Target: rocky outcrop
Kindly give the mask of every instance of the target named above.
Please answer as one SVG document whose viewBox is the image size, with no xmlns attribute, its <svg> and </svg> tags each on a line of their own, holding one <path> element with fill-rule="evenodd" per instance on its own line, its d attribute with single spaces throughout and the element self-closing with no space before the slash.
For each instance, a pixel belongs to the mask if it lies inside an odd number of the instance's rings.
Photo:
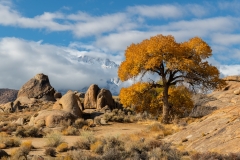
<svg viewBox="0 0 240 160">
<path fill-rule="evenodd" d="M 19 101 L 15 101 L 13 102 L 9 102 L 5 104 L 0 108 L 2 108 L 4 112 L 8 113 L 12 113 L 18 110 L 21 110 L 22 109 L 20 105 L 20 102 Z"/>
<path fill-rule="evenodd" d="M 82 117 L 82 112 L 83 108 L 80 101 L 79 97 L 75 95 L 75 93 L 71 91 L 68 91 L 61 99 L 57 100 L 53 106 L 53 109 L 56 109 L 65 111 L 70 113 L 76 117 Z"/>
<path fill-rule="evenodd" d="M 71 113 L 61 110 L 41 110 L 43 111 L 39 111 L 38 113 L 31 117 L 31 118 L 28 124 L 31 126 L 45 126 L 51 128 L 57 127 L 63 125 L 61 124 L 66 123 L 73 122 L 75 119 L 75 115 L 74 117 Z"/>
<path fill-rule="evenodd" d="M 223 154 L 228 153 L 235 153 L 240 152 L 240 136 L 239 138 L 240 132 L 240 105 L 225 106 L 219 109 L 189 125 L 182 130 L 172 135 L 165 138 L 165 140 L 174 144 L 183 146 L 187 150 L 194 150 L 198 152 L 205 152 L 212 151 Z"/>
<path fill-rule="evenodd" d="M 97 96 L 100 90 L 101 89 L 97 86 L 99 85 L 93 84 L 88 88 L 88 89 L 85 95 L 84 104 L 84 108 L 86 109 L 97 108 Z"/>
<path fill-rule="evenodd" d="M 90 109 L 92 108 L 100 110 L 101 109 L 107 105 L 112 109 L 116 108 L 115 107 L 115 102 L 112 97 L 112 95 L 110 91 L 106 89 L 101 89 L 96 85 L 94 84 L 90 86 L 85 95 L 84 104 L 84 108 L 86 109 Z"/>
<path fill-rule="evenodd" d="M 22 86 L 18 93 L 17 99 L 18 98 L 25 97 L 29 99 L 33 98 L 38 99 L 44 100 L 47 101 L 53 101 L 55 100 L 54 95 L 55 91 L 53 87 L 51 86 L 49 81 L 48 76 L 41 73 L 42 74 L 38 74 L 31 79 Z"/>
<path fill-rule="evenodd" d="M 108 107 L 109 105 L 109 108 L 113 109 L 115 107 L 115 103 L 112 97 L 112 95 L 110 91 L 105 89 L 101 89 L 97 97 L 97 109 L 101 109 L 107 105 Z"/>
<path fill-rule="evenodd" d="M 15 101 L 17 97 L 18 91 L 19 90 L 7 89 L 0 89 L 0 104 L 6 104 L 4 103 Z"/>
<path fill-rule="evenodd" d="M 58 99 L 62 97 L 62 94 L 60 92 L 56 92 L 55 94 L 54 92 L 54 98 L 57 99 Z"/>
<path fill-rule="evenodd" d="M 202 118 L 198 119 L 178 132 L 164 139 L 171 143 L 177 146 L 181 145 L 184 149 L 200 152 L 207 152 L 211 151 L 224 154 L 229 153 L 235 153 L 240 152 L 240 114 L 240 97 L 239 93 L 240 87 L 240 76 L 230 76 L 223 79 L 227 82 L 227 86 L 221 90 L 217 90 L 206 96 L 201 95 L 195 99 L 195 107 L 192 113 L 194 117 L 199 117 L 203 116 Z"/>
<path fill-rule="evenodd" d="M 198 95 L 194 97 L 194 99 L 195 105 L 191 114 L 190 115 L 190 116 L 195 117 L 201 117 L 209 114 L 213 111 L 220 108 L 229 106 L 234 105 L 240 103 L 240 76 L 230 76 L 225 78 L 224 79 L 227 83 L 226 87 L 221 90 L 217 90 L 212 92 L 211 94 L 205 95 Z"/>
</svg>

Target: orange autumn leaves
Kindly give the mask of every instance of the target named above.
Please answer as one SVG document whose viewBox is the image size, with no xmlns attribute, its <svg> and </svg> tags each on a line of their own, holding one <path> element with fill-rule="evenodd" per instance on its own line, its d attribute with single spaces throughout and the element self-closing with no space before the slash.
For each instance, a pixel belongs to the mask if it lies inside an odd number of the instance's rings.
<svg viewBox="0 0 240 160">
<path fill-rule="evenodd" d="M 160 85 L 155 82 L 141 82 L 142 79 L 128 88 L 123 88 L 120 93 L 121 102 L 126 106 L 135 106 L 140 111 L 159 112 L 163 113 L 164 120 L 167 124 L 169 114 L 177 113 L 182 114 L 184 110 L 186 110 L 192 107 L 192 103 L 190 100 L 190 94 L 184 90 L 183 90 L 178 87 L 171 87 L 174 86 L 178 86 L 179 83 L 187 83 L 194 87 L 198 87 L 210 89 L 220 88 L 224 86 L 226 82 L 219 78 L 220 73 L 216 67 L 209 64 L 206 59 L 212 56 L 212 51 L 209 45 L 199 37 L 195 37 L 185 42 L 180 43 L 176 42 L 174 37 L 170 35 L 164 36 L 160 34 L 144 40 L 141 42 L 136 44 L 132 44 L 125 50 L 125 61 L 122 62 L 119 68 L 118 73 L 120 80 L 125 81 L 131 79 L 135 79 L 139 77 L 143 77 L 147 73 L 157 74 L 163 83 Z M 162 88 L 163 92 L 156 91 L 156 88 Z M 163 107 L 163 112 L 159 110 Z M 183 107 L 190 106 L 186 108 Z"/>
<path fill-rule="evenodd" d="M 160 88 L 153 89 L 146 91 L 149 88 L 148 83 L 144 83 L 138 82 L 127 88 L 122 88 L 120 92 L 120 100 L 124 107 L 134 107 L 137 112 L 141 112 L 146 111 L 155 115 L 157 115 L 161 114 L 161 109 L 163 105 L 162 98 L 162 91 L 164 91 Z M 171 105 L 171 116 L 173 116 L 184 117 L 186 113 L 190 113 L 193 107 L 193 102 L 191 99 L 191 93 L 186 87 L 182 86 L 177 86 L 179 87 L 170 87 L 169 92 L 169 102 Z"/>
</svg>

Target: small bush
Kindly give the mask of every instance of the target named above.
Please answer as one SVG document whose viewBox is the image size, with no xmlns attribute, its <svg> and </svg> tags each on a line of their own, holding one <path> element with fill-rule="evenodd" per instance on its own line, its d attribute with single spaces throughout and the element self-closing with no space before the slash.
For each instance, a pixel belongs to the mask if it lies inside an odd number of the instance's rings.
<svg viewBox="0 0 240 160">
<path fill-rule="evenodd" d="M 84 128 L 82 127 L 89 124 L 88 123 L 88 122 L 81 118 L 80 118 L 76 120 L 75 120 L 74 124 L 72 126 L 78 129 Z"/>
<path fill-rule="evenodd" d="M 61 144 L 57 146 L 56 151 L 59 152 L 66 152 L 68 149 L 68 144 L 66 143 L 61 143 Z"/>
<path fill-rule="evenodd" d="M 96 139 L 93 134 L 93 132 L 89 131 L 83 131 L 82 130 L 80 139 L 76 142 L 75 142 L 74 146 L 78 148 L 79 149 L 84 149 L 88 150 L 90 149 L 90 145 L 94 143 L 95 143 Z"/>
<path fill-rule="evenodd" d="M 82 130 L 86 131 L 90 131 L 91 129 L 88 125 L 84 125 L 82 128 Z"/>
<path fill-rule="evenodd" d="M 104 160 L 125 160 L 128 155 L 126 152 L 119 151 L 119 150 L 115 148 L 110 148 L 112 149 L 107 150 L 103 155 L 101 159 Z"/>
<path fill-rule="evenodd" d="M 33 126 L 28 126 L 22 127 L 24 126 L 19 126 L 16 131 L 16 136 L 27 137 L 42 137 L 42 134 L 40 134 L 39 128 L 37 128 Z"/>
<path fill-rule="evenodd" d="M 19 147 L 21 143 L 21 142 L 20 138 L 16 137 L 12 137 L 7 134 L 8 133 L 2 132 L 0 134 L 0 144 L 5 144 L 6 149 L 7 148 L 12 147 Z"/>
<path fill-rule="evenodd" d="M 106 144 L 104 146 L 104 152 L 108 151 L 110 149 L 115 148 L 119 150 L 119 151 L 123 151 L 124 149 L 124 142 L 120 141 L 118 138 L 114 137 L 108 137 L 104 139 Z"/>
<path fill-rule="evenodd" d="M 95 117 L 94 120 L 95 124 L 97 125 L 101 125 L 101 117 L 97 116 L 99 117 Z"/>
<path fill-rule="evenodd" d="M 63 139 L 61 134 L 57 132 L 52 132 L 54 133 L 50 133 L 46 135 L 46 146 L 49 147 L 56 147 L 60 144 L 64 142 L 64 139 Z"/>
<path fill-rule="evenodd" d="M 155 132 L 159 131 L 163 131 L 164 130 L 164 126 L 160 123 L 158 122 L 156 122 L 154 123 L 147 128 L 151 131 L 155 131 Z"/>
<path fill-rule="evenodd" d="M 98 154 L 102 154 L 103 153 L 103 149 L 104 145 L 102 141 L 99 140 L 94 143 L 90 145 L 90 147 L 91 151 L 92 151 Z"/>
<path fill-rule="evenodd" d="M 56 155 L 56 150 L 55 149 L 50 147 L 51 148 L 46 148 L 44 154 L 45 152 L 45 155 L 53 157 L 57 156 Z"/>
<path fill-rule="evenodd" d="M 91 145 L 89 141 L 85 138 L 82 137 L 74 143 L 74 145 L 77 149 L 81 149 L 88 150 L 90 149 L 90 145 Z"/>
<path fill-rule="evenodd" d="M 91 153 L 80 150 L 75 150 L 73 151 L 68 152 L 67 156 L 65 157 L 69 158 L 65 160 L 98 160 L 102 158 L 99 156 L 92 155 Z"/>
<path fill-rule="evenodd" d="M 64 135 L 78 135 L 79 134 L 79 130 L 71 126 L 69 126 L 69 127 L 63 130 L 62 133 Z"/>
<path fill-rule="evenodd" d="M 32 141 L 26 141 L 24 142 L 23 142 L 19 148 L 14 150 L 13 151 L 11 154 L 12 155 L 12 159 L 20 159 L 22 158 L 27 159 L 27 155 L 28 155 L 32 147 Z"/>
</svg>

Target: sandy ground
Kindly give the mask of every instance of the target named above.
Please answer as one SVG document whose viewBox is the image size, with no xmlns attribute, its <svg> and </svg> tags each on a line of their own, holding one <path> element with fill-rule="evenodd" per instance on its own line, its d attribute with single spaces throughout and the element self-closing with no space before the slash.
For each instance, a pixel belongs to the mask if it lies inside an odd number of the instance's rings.
<svg viewBox="0 0 240 160">
<path fill-rule="evenodd" d="M 97 126 L 93 128 L 93 133 L 96 137 L 115 136 L 119 136 L 123 134 L 126 135 L 141 132 L 148 127 L 147 126 L 146 124 L 132 123 L 113 123 L 107 125 Z M 39 155 L 44 156 L 44 148 L 46 140 L 45 138 L 23 138 L 22 141 L 26 141 L 31 140 L 33 145 L 35 149 L 32 149 L 29 155 Z M 79 137 L 80 136 L 63 136 L 63 137 L 68 144 L 69 146 L 73 146 L 74 142 L 76 142 Z M 14 148 L 12 148 L 10 149 L 4 149 L 9 155 Z"/>
</svg>

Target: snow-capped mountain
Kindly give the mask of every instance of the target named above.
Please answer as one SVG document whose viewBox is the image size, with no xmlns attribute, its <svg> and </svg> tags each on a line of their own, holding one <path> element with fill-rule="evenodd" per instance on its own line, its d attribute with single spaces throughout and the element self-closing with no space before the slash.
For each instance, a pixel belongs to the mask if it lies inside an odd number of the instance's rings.
<svg viewBox="0 0 240 160">
<path fill-rule="evenodd" d="M 102 69 L 99 71 L 106 72 L 111 72 L 110 76 L 108 77 L 99 77 L 99 79 L 96 79 L 96 80 L 95 84 L 99 85 L 100 88 L 105 88 L 109 90 L 110 90 L 113 95 L 118 95 L 119 93 L 121 83 L 122 84 L 120 80 L 117 76 L 117 72 L 119 65 L 115 63 L 115 62 L 108 59 L 105 59 L 97 57 L 93 57 L 84 55 L 85 56 L 79 56 L 77 60 L 77 61 L 83 65 L 89 65 L 89 67 L 95 67 L 99 69 L 100 68 Z M 80 91 L 85 93 L 89 86 L 86 86 L 79 90 Z M 89 85 L 91 85 L 90 83 Z"/>
<path fill-rule="evenodd" d="M 78 58 L 78 62 L 82 63 L 91 64 L 97 64 L 101 65 L 102 68 L 115 69 L 119 67 L 119 65 L 112 61 L 111 61 L 108 59 L 97 58 L 84 55 L 85 56 L 79 56 Z"/>
</svg>

